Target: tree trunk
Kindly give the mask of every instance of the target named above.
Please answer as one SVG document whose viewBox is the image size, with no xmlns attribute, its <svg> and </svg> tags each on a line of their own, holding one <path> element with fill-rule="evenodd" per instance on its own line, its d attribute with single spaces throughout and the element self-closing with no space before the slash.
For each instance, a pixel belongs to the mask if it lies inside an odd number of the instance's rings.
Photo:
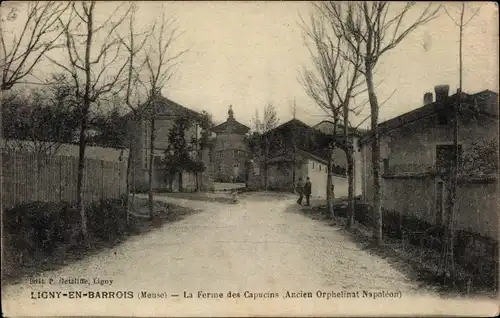
<svg viewBox="0 0 500 318">
<path fill-rule="evenodd" d="M 268 159 L 269 145 L 267 135 L 265 138 L 265 144 L 264 163 L 264 183 L 265 191 L 269 190 L 268 189 Z"/>
<path fill-rule="evenodd" d="M 77 179 L 77 191 L 78 195 L 77 202 L 77 206 L 80 213 L 82 223 L 81 228 L 82 236 L 84 241 L 87 241 L 88 236 L 86 214 L 85 216 L 84 193 L 85 186 L 84 182 L 85 160 L 86 136 L 86 131 L 88 123 L 88 113 L 90 108 L 91 72 L 90 56 L 93 37 L 93 12 L 95 3 L 91 3 L 88 15 L 88 19 L 86 25 L 87 29 L 86 40 L 85 59 L 84 63 L 85 67 L 85 90 L 82 103 L 83 102 L 81 116 L 79 148 L 79 157 Z"/>
<path fill-rule="evenodd" d="M 81 231 L 84 241 L 86 240 L 88 235 L 87 228 L 87 221 L 85 212 L 84 197 L 85 183 L 84 185 L 85 159 L 86 138 L 85 134 L 87 125 L 87 112 L 81 117 L 81 124 L 79 138 L 79 156 L 78 161 L 77 184 L 77 206 L 80 214 L 81 222 Z"/>
<path fill-rule="evenodd" d="M 154 211 L 153 194 L 153 177 L 154 155 L 154 150 L 155 128 L 155 120 L 154 115 L 151 116 L 150 139 L 150 147 L 149 168 L 148 172 L 149 180 L 148 203 L 149 209 L 149 214 L 150 218 L 153 218 Z"/>
<path fill-rule="evenodd" d="M 203 179 L 203 172 L 196 172 L 196 192 L 200 192 L 202 189 Z M 203 161 L 203 150 L 201 147 L 197 152 L 197 159 L 199 163 L 202 163 Z"/>
<path fill-rule="evenodd" d="M 346 156 L 347 168 L 348 190 L 347 220 L 347 227 L 351 228 L 354 222 L 354 188 L 353 149 L 353 141 L 349 135 L 349 113 L 348 104 L 350 96 L 350 92 L 348 92 L 347 97 L 342 106 L 343 108 L 343 120 L 344 124 L 343 128 L 344 142 L 344 149 Z"/>
<path fill-rule="evenodd" d="M 446 216 L 445 235 L 443 253 L 442 257 L 443 261 L 443 265 L 444 283 L 447 283 L 447 279 L 450 279 L 453 284 L 455 283 L 455 268 L 454 251 L 455 229 L 455 221 L 456 197 L 460 158 L 458 138 L 459 128 L 459 111 L 462 106 L 462 75 L 463 71 L 462 58 L 463 32 L 464 22 L 465 3 L 462 3 L 459 28 L 459 85 L 458 104 L 454 106 L 453 135 L 453 143 L 454 153 L 453 160 L 449 171 L 448 190 L 446 209 L 447 218 Z"/>
<path fill-rule="evenodd" d="M 178 190 L 179 192 L 183 192 L 183 179 L 182 172 L 179 172 L 178 175 Z"/>
<path fill-rule="evenodd" d="M 129 142 L 129 152 L 127 160 L 126 177 L 126 189 L 125 206 L 127 210 L 127 214 L 126 216 L 127 220 L 127 224 L 130 224 L 129 219 L 130 206 L 130 202 L 131 182 L 131 176 L 133 148 L 133 137 L 130 137 Z"/>
<path fill-rule="evenodd" d="M 1 232 L 3 235 L 3 239 L 7 238 L 5 230 L 5 224 L 4 220 L 6 220 L 3 209 L 3 152 L 4 148 L 3 119 L 2 112 L 3 114 L 3 103 L 0 103 L 0 216 L 2 221 L 1 224 Z M 3 241 L 1 251 L 1 268 L 5 268 L 5 261 L 6 257 L 5 248 L 5 241 Z M 3 88 L 0 93 L 4 93 Z"/>
<path fill-rule="evenodd" d="M 329 214 L 333 219 L 334 215 L 333 202 L 332 179 L 332 175 L 333 157 L 332 159 L 333 154 L 333 150 L 329 148 L 328 153 L 327 174 L 326 194 L 327 198 L 327 210 Z"/>
<path fill-rule="evenodd" d="M 196 192 L 200 192 L 200 174 L 201 173 L 197 172 L 195 174 L 195 190 Z"/>
<path fill-rule="evenodd" d="M 135 209 L 135 205 L 136 185 L 136 162 L 135 153 L 129 153 L 129 155 L 131 158 L 131 180 L 132 178 L 131 189 L 132 195 L 131 202 L 130 202 L 132 207 Z"/>
<path fill-rule="evenodd" d="M 295 195 L 296 191 L 296 149 L 295 144 L 293 148 L 292 161 L 292 191 Z"/>
<path fill-rule="evenodd" d="M 347 166 L 348 188 L 348 194 L 347 217 L 347 227 L 352 228 L 354 221 L 354 161 L 354 157 L 353 152 L 351 147 L 346 151 L 347 161 Z"/>
<path fill-rule="evenodd" d="M 372 66 L 369 61 L 366 64 L 366 74 L 365 74 L 367 85 L 371 114 L 371 126 L 372 138 L 371 142 L 372 154 L 373 193 L 373 217 L 374 221 L 373 238 L 375 244 L 380 245 L 383 243 L 382 230 L 382 226 L 383 222 L 382 218 L 381 197 L 381 187 L 380 164 L 380 144 L 378 126 L 378 120 L 379 106 L 373 82 Z"/>
</svg>

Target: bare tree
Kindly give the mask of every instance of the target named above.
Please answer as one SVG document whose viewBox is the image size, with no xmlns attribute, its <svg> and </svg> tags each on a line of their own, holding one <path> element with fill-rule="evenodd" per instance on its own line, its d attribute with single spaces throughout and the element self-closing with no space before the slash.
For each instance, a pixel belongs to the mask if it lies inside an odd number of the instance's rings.
<svg viewBox="0 0 500 318">
<path fill-rule="evenodd" d="M 64 33 L 65 49 L 68 60 L 67 64 L 52 57 L 48 57 L 52 62 L 62 68 L 69 76 L 74 89 L 75 97 L 78 103 L 80 119 L 78 172 L 77 185 L 78 196 L 77 203 L 81 218 L 83 239 L 87 239 L 87 227 L 84 202 L 84 192 L 85 186 L 84 181 L 86 136 L 89 120 L 89 113 L 91 106 L 96 104 L 108 94 L 115 94 L 128 61 L 123 61 L 121 43 L 115 35 L 116 28 L 122 24 L 128 13 L 121 15 L 117 14 L 122 6 L 118 6 L 110 15 L 108 19 L 98 26 L 95 25 L 96 2 L 71 3 L 71 9 L 68 15 L 57 20 Z M 97 38 L 101 31 L 105 31 L 102 39 Z"/>
<path fill-rule="evenodd" d="M 467 10 L 465 2 L 459 3 L 459 18 L 454 18 L 449 12 L 445 6 L 442 7 L 450 18 L 459 29 L 459 72 L 458 105 L 455 105 L 453 115 L 453 142 L 454 154 L 449 171 L 448 182 L 448 188 L 446 202 L 446 217 L 447 223 L 445 227 L 445 235 L 442 253 L 441 273 L 445 284 L 448 277 L 455 284 L 454 251 L 455 232 L 456 200 L 457 184 L 462 165 L 460 155 L 458 139 L 459 129 L 459 113 L 462 109 L 463 98 L 462 94 L 463 90 L 463 30 L 478 13 L 479 9 L 473 11 L 469 18 L 465 18 L 465 14 Z"/>
<path fill-rule="evenodd" d="M 27 3 L 27 10 L 25 19 L 21 25 L 15 29 L 20 30 L 20 34 L 9 36 L 5 29 L 7 23 L 16 21 L 20 12 L 16 6 L 9 8 L 3 2 L 2 7 L 0 14 L 0 62 L 1 76 L 0 91 L 7 91 L 26 77 L 31 74 L 35 66 L 41 59 L 44 54 L 55 47 L 56 42 L 62 33 L 57 30 L 57 20 L 65 11 L 69 4 L 64 4 L 60 2 L 50 1 L 45 2 L 33 2 Z M 2 107 L 0 102 L 0 193 L 2 193 L 3 175 L 2 150 L 4 143 L 2 121 Z M 0 199 L 0 214 L 3 215 L 3 206 Z"/>
<path fill-rule="evenodd" d="M 141 107 L 141 99 L 144 99 L 146 95 L 140 82 L 140 71 L 145 65 L 145 60 L 141 54 L 144 51 L 145 45 L 154 30 L 154 26 L 141 33 L 136 32 L 135 27 L 135 14 L 137 11 L 137 4 L 132 3 L 129 16 L 127 37 L 122 37 L 118 34 L 121 42 L 128 54 L 127 76 L 124 84 L 125 104 L 129 111 L 129 125 L 136 125 L 141 119 L 146 108 Z M 134 206 L 135 196 L 135 148 L 134 144 L 135 136 L 138 132 L 130 127 L 131 128 L 127 136 L 128 140 L 129 155 L 127 159 L 126 182 L 126 200 L 125 204 L 127 208 L 127 223 L 129 220 L 129 213 L 131 206 Z M 133 188 L 132 203 L 129 197 Z"/>
<path fill-rule="evenodd" d="M 174 74 L 174 69 L 177 65 L 177 60 L 188 50 L 184 50 L 177 52 L 172 52 L 172 46 L 180 34 L 179 29 L 175 26 L 176 20 L 167 18 L 164 12 L 161 20 L 154 25 L 158 26 L 157 31 L 151 33 L 150 41 L 148 41 L 145 56 L 145 65 L 147 80 L 140 82 L 145 89 L 146 93 L 146 103 L 147 113 L 149 120 L 149 130 L 150 134 L 149 145 L 150 150 L 149 157 L 149 180 L 148 203 L 150 217 L 154 218 L 153 191 L 154 148 L 155 142 L 155 119 L 156 111 L 155 104 L 161 96 L 161 91 Z"/>
<path fill-rule="evenodd" d="M 415 8 L 416 2 L 393 4 L 385 1 L 369 2 L 351 2 L 345 3 L 329 1 L 325 5 L 325 12 L 331 17 L 331 21 L 341 32 L 342 38 L 345 42 L 347 49 L 344 54 L 345 58 L 356 65 L 356 60 L 352 61 L 353 56 L 359 55 L 362 60 L 362 66 L 360 70 L 366 81 L 371 114 L 371 138 L 373 181 L 373 200 L 374 226 L 373 238 L 375 243 L 379 245 L 383 243 L 382 234 L 381 180 L 380 169 L 380 145 L 378 125 L 379 104 L 374 83 L 374 70 L 379 60 L 384 54 L 393 49 L 407 37 L 414 30 L 437 17 L 440 7 L 432 4 L 426 4 L 416 18 L 408 24 L 406 20 L 407 14 Z M 402 6 L 398 10 L 397 6 Z"/>
<path fill-rule="evenodd" d="M 266 192 L 268 188 L 268 171 L 269 149 L 271 140 L 267 133 L 268 132 L 273 129 L 278 125 L 279 120 L 276 109 L 274 105 L 269 102 L 264 109 L 263 121 L 262 126 L 262 132 L 264 135 L 264 185 Z"/>
<path fill-rule="evenodd" d="M 352 225 L 354 202 L 354 177 L 353 146 L 350 140 L 349 121 L 349 113 L 356 111 L 350 104 L 351 99 L 360 93 L 360 88 L 363 83 L 359 71 L 362 65 L 362 59 L 360 54 L 361 44 L 361 39 L 353 39 L 354 46 L 351 51 L 345 50 L 346 43 L 343 38 L 342 31 L 337 24 L 333 23 L 334 17 L 330 14 L 327 3 L 313 4 L 314 10 L 310 17 L 309 25 L 302 20 L 302 25 L 306 38 L 306 42 L 312 58 L 313 70 L 304 68 L 300 81 L 308 94 L 324 112 L 333 119 L 333 130 L 329 146 L 327 172 L 328 176 L 326 192 L 327 196 L 327 206 L 329 213 L 333 215 L 333 189 L 332 182 L 333 152 L 335 148 L 340 148 L 345 152 L 348 169 L 348 191 L 349 195 L 348 214 L 348 225 Z M 339 122 L 343 124 L 343 132 L 344 136 L 342 140 L 338 140 L 337 130 Z"/>
</svg>

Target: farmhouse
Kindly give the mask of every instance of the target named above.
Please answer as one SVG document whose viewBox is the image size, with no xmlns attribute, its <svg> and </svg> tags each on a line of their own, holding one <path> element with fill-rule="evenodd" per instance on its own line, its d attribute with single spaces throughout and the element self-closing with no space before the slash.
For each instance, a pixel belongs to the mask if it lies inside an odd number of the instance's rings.
<svg viewBox="0 0 500 318">
<path fill-rule="evenodd" d="M 445 220 L 444 206 L 447 193 L 445 178 L 447 170 L 455 155 L 453 144 L 453 115 L 460 97 L 463 105 L 459 110 L 458 157 L 461 164 L 456 206 L 457 206 L 456 229 L 476 234 L 488 239 L 496 239 L 499 231 L 498 186 L 498 94 L 488 90 L 473 94 L 458 93 L 448 96 L 449 85 L 440 85 L 435 87 L 435 102 L 432 93 L 424 93 L 424 106 L 379 124 L 381 149 L 382 195 L 382 205 L 384 209 L 421 220 L 431 225 L 441 226 Z M 371 152 L 368 134 L 362 142 L 363 174 L 363 195 L 365 203 L 371 203 L 373 194 L 372 183 Z"/>
<path fill-rule="evenodd" d="M 131 112 L 126 115 L 129 124 L 129 132 L 133 134 L 132 159 L 133 163 L 132 176 L 135 190 L 147 189 L 149 181 L 149 159 L 150 151 L 154 152 L 153 181 L 153 188 L 157 190 L 184 191 L 182 189 L 191 190 L 196 187 L 196 177 L 194 173 L 188 172 L 175 173 L 175 175 L 171 175 L 163 168 L 163 160 L 169 148 L 169 135 L 170 131 L 174 126 L 176 119 L 181 118 L 191 119 L 198 118 L 201 114 L 183 106 L 163 96 L 159 96 L 151 108 L 144 105 L 136 111 L 142 116 L 136 116 Z M 207 169 L 202 174 L 201 182 L 203 188 L 210 187 L 211 182 L 208 158 L 208 149 L 205 149 L 202 154 L 202 159 Z M 186 141 L 190 141 L 194 138 L 199 138 L 200 134 L 200 127 L 196 121 L 192 121 L 192 124 L 185 133 L 185 137 Z M 151 137 L 151 114 L 154 114 L 154 121 L 155 133 L 153 150 L 150 145 Z M 191 154 L 193 159 L 197 158 L 197 153 L 198 149 L 194 149 Z"/>
</svg>

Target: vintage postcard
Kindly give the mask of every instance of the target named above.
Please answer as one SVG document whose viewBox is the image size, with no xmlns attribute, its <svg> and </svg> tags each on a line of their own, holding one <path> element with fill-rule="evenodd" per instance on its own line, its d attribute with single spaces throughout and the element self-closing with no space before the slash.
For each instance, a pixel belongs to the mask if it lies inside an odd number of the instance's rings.
<svg viewBox="0 0 500 318">
<path fill-rule="evenodd" d="M 6 316 L 428 316 L 495 316 L 499 314 L 499 206 L 498 5 L 490 2 L 360 2 L 206 1 L 193 2 L 129 1 L 62 2 L 4 1 L 1 5 L 1 100 L 0 169 L 2 232 L 2 314 Z"/>
</svg>

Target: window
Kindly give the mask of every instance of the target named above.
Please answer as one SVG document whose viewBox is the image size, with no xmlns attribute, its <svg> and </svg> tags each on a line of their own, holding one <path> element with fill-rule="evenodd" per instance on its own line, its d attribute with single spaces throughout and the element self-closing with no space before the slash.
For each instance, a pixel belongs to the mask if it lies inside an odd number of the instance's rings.
<svg viewBox="0 0 500 318">
<path fill-rule="evenodd" d="M 319 170 L 321 173 L 322 169 L 322 165 L 319 166 Z"/>
<path fill-rule="evenodd" d="M 383 173 L 385 174 L 389 173 L 389 160 L 390 159 L 386 158 L 384 159 L 383 160 Z"/>
<path fill-rule="evenodd" d="M 447 170 L 451 167 L 451 165 L 457 158 L 455 155 L 455 150 L 453 145 L 436 145 L 436 168 L 438 171 Z M 458 144 L 458 160 L 460 160 L 462 153 L 462 146 Z"/>
</svg>

